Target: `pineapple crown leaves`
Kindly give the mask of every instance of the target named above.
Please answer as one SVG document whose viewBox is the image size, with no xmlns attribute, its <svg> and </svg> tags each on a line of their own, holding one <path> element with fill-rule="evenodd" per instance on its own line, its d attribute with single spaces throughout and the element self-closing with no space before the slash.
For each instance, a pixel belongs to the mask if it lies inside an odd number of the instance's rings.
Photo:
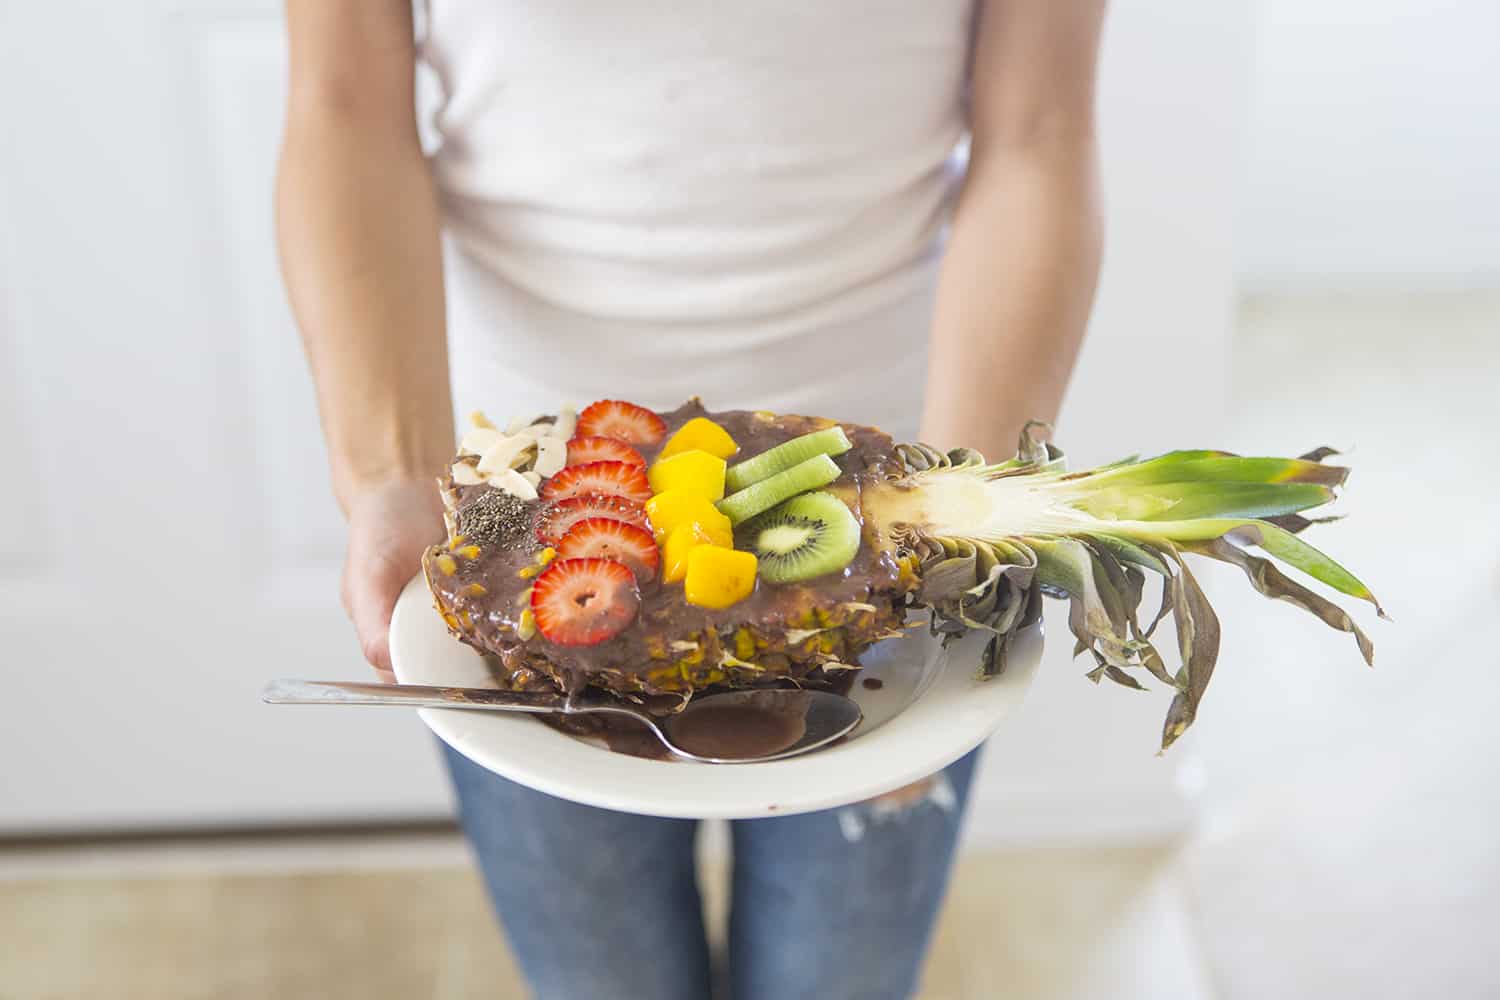
<svg viewBox="0 0 1500 1000">
<path fill-rule="evenodd" d="M 1348 570 L 1297 536 L 1308 526 L 1335 518 L 1309 518 L 1300 513 L 1333 500 L 1349 470 L 1321 463 L 1335 452 L 1323 447 L 1294 459 L 1245 457 L 1222 451 L 1179 451 L 1144 460 L 1134 457 L 1087 471 L 1067 472 L 1063 453 L 1037 435 L 1047 426 L 1033 422 L 1023 430 L 1015 459 L 992 465 L 971 448 L 943 452 L 921 443 L 896 446 L 907 475 L 866 489 L 861 505 L 885 543 L 917 561 L 921 581 L 913 600 L 933 609 L 932 630 L 947 640 L 972 628 L 992 633 L 980 663 L 983 677 L 1002 673 L 1014 635 L 1039 619 L 1041 594 L 1069 600 L 1068 627 L 1076 639 L 1075 654 L 1089 653 L 1096 665 L 1086 676 L 1144 690 L 1139 676 L 1148 675 L 1174 691 L 1160 741 L 1164 751 L 1192 725 L 1218 659 L 1220 621 L 1182 556 L 1190 553 L 1238 566 L 1259 593 L 1301 607 L 1333 628 L 1352 634 L 1366 663 L 1373 663 L 1373 645 L 1349 613 L 1285 574 L 1270 560 L 1246 551 L 1250 546 L 1346 595 L 1368 601 L 1385 617 L 1372 592 Z M 1174 620 L 1180 666 L 1172 672 L 1151 639 L 1168 614 Z M 1139 620 L 1149 573 L 1162 578 L 1162 602 L 1149 622 Z"/>
</svg>

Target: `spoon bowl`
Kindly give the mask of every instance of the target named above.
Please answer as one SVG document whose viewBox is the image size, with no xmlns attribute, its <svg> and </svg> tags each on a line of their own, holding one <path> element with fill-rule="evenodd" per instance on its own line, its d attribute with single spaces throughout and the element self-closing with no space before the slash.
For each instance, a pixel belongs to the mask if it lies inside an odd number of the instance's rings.
<svg viewBox="0 0 1500 1000">
<path fill-rule="evenodd" d="M 828 745 L 853 731 L 863 719 L 861 709 L 852 699 L 829 692 L 809 690 L 750 689 L 696 697 L 677 714 L 660 719 L 637 706 L 605 693 L 587 690 L 566 696 L 550 692 L 516 692 L 490 689 L 327 681 L 275 680 L 263 691 L 263 701 L 273 704 L 322 704 L 391 705 L 531 713 L 627 715 L 646 725 L 670 752 L 685 759 L 712 764 L 755 763 L 797 756 Z"/>
</svg>

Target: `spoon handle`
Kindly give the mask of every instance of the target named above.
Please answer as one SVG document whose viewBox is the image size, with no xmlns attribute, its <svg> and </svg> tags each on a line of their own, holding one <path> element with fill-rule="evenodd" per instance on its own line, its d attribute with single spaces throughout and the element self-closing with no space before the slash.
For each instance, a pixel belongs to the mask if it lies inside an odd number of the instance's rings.
<svg viewBox="0 0 1500 1000">
<path fill-rule="evenodd" d="M 411 707 L 464 708 L 537 713 L 562 712 L 567 706 L 563 696 L 548 692 L 527 692 L 469 688 L 351 682 L 330 682 L 293 679 L 280 679 L 270 683 L 262 693 L 262 701 L 272 704 L 320 704 L 395 705 Z"/>
</svg>

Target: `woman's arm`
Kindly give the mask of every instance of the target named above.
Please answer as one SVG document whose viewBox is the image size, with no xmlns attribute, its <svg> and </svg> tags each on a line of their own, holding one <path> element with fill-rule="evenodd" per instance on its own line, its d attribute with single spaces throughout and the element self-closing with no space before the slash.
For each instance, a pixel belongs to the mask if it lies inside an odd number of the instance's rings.
<svg viewBox="0 0 1500 1000">
<path fill-rule="evenodd" d="M 1037 3 L 1026 0 L 982 0 L 979 10 L 972 70 L 970 163 L 956 211 L 937 293 L 923 421 L 923 439 L 942 447 L 971 446 L 997 461 L 1013 454 L 1018 432 L 1027 418 L 1054 420 L 1079 349 L 1091 307 L 1099 268 L 1101 238 L 1093 106 L 1103 0 Z"/>
<path fill-rule="evenodd" d="M 413 102 L 414 48 L 409 0 L 287 0 L 290 59 L 289 101 L 276 195 L 276 211 L 283 275 L 314 376 L 335 494 L 351 525 L 342 596 L 368 659 L 381 671 L 389 668 L 386 634 L 392 608 L 404 582 L 418 569 L 421 549 L 441 536 L 441 514 L 433 479 L 452 452 L 453 436 L 444 321 L 439 212 L 435 190 L 417 135 Z"/>
</svg>

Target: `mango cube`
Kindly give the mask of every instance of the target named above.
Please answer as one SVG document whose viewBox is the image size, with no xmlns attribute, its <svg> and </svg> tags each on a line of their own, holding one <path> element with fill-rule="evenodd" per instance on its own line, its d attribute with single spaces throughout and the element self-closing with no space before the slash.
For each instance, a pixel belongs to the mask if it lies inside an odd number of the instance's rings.
<svg viewBox="0 0 1500 1000">
<path fill-rule="evenodd" d="M 728 518 L 716 509 L 713 503 L 691 492 L 670 489 L 653 497 L 644 506 L 659 545 L 680 525 L 695 521 L 716 526 L 721 522 L 727 529 L 730 525 Z"/>
<path fill-rule="evenodd" d="M 697 545 L 689 551 L 684 595 L 688 604 L 715 609 L 726 608 L 749 596 L 754 591 L 758 563 L 755 554 L 711 545 Z"/>
<path fill-rule="evenodd" d="M 648 479 L 653 492 L 659 494 L 671 491 L 683 491 L 709 501 L 716 501 L 724 497 L 726 466 L 724 458 L 699 450 L 692 450 L 657 461 L 648 471 Z"/>
<path fill-rule="evenodd" d="M 733 542 L 732 528 L 727 518 L 713 510 L 717 519 L 694 520 L 682 523 L 673 528 L 661 544 L 662 582 L 671 583 L 682 581 L 687 573 L 689 555 L 694 548 L 704 545 L 709 545 L 732 548 Z"/>
<path fill-rule="evenodd" d="M 659 454 L 659 458 L 665 458 L 689 451 L 698 450 L 726 459 L 738 451 L 738 445 L 725 429 L 707 418 L 697 417 L 686 422 L 668 441 Z"/>
</svg>

